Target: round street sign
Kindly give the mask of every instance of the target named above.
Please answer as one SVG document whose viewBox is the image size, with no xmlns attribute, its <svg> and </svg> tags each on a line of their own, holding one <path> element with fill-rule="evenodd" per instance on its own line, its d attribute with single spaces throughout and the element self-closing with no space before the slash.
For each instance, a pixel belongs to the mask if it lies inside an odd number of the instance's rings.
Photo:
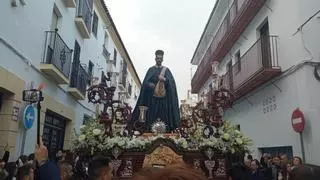
<svg viewBox="0 0 320 180">
<path fill-rule="evenodd" d="M 300 133 L 304 130 L 305 122 L 305 120 L 303 112 L 302 111 L 301 112 L 298 108 L 294 110 L 292 114 L 291 120 L 293 129 L 297 132 Z"/>
<path fill-rule="evenodd" d="M 35 109 L 32 105 L 28 105 L 28 107 L 27 105 L 24 111 L 23 118 L 23 123 L 26 129 L 28 129 L 32 128 L 33 124 L 35 120 L 36 112 L 35 114 Z"/>
</svg>

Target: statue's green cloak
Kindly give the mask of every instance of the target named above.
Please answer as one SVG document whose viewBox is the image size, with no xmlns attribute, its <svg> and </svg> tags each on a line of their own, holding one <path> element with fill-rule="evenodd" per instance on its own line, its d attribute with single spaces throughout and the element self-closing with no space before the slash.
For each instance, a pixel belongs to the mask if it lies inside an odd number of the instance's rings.
<svg viewBox="0 0 320 180">
<path fill-rule="evenodd" d="M 166 96 L 161 98 L 155 97 L 153 95 L 154 90 L 150 86 L 149 84 L 152 83 L 156 85 L 159 80 L 159 76 L 161 72 L 163 66 L 159 67 L 158 66 L 154 66 L 148 69 L 146 76 L 143 81 L 138 100 L 132 114 L 132 121 L 133 123 L 138 120 L 139 116 L 139 106 L 146 106 L 149 108 L 147 112 L 146 117 L 145 130 L 150 133 L 151 125 L 159 118 L 166 123 L 167 127 L 167 132 L 171 132 L 176 129 L 179 125 L 180 121 L 180 116 L 178 100 L 176 85 L 175 81 L 169 69 L 167 68 L 164 76 L 166 80 L 165 82 Z"/>
</svg>

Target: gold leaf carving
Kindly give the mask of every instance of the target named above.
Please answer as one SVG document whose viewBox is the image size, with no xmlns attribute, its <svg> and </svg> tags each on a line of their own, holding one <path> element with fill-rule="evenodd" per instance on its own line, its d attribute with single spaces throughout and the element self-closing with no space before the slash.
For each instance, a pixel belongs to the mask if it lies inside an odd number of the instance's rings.
<svg viewBox="0 0 320 180">
<path fill-rule="evenodd" d="M 145 156 L 143 167 L 151 167 L 154 165 L 159 165 L 164 166 L 171 165 L 179 163 L 183 163 L 183 157 L 177 154 L 170 148 L 166 146 L 161 146 L 157 148 L 150 154 Z"/>
</svg>

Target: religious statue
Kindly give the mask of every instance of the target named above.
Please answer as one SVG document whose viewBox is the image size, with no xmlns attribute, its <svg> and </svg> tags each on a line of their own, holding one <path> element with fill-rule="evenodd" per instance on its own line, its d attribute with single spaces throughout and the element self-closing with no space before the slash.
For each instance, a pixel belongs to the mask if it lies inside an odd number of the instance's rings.
<svg viewBox="0 0 320 180">
<path fill-rule="evenodd" d="M 155 57 L 156 65 L 149 68 L 143 82 L 138 100 L 135 108 L 133 112 L 132 117 L 133 122 L 136 122 L 139 118 L 139 107 L 144 106 L 149 107 L 146 114 L 145 125 L 145 132 L 150 132 L 151 126 L 159 120 L 166 124 L 166 131 L 171 132 L 179 127 L 180 117 L 178 99 L 175 81 L 172 74 L 168 68 L 162 65 L 164 53 L 165 52 L 161 50 L 157 50 L 155 53 Z"/>
</svg>

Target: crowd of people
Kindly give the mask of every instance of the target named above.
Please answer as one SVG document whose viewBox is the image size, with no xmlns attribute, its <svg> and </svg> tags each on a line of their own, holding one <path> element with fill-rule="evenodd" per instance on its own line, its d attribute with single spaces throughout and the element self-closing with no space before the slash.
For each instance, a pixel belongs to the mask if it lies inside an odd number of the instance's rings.
<svg viewBox="0 0 320 180">
<path fill-rule="evenodd" d="M 234 164 L 230 170 L 229 174 L 232 179 L 243 180 L 296 180 L 301 179 L 306 180 L 318 179 L 320 180 L 319 169 L 318 167 L 312 167 L 308 165 L 303 164 L 302 160 L 299 156 L 294 156 L 291 161 L 286 154 L 279 155 L 263 154 L 260 160 L 254 159 L 249 154 L 243 164 L 239 163 Z M 302 178 L 300 177 L 301 173 L 305 176 Z M 317 178 L 310 178 L 313 176 Z"/>
<path fill-rule="evenodd" d="M 3 158 L 0 161 L 0 180 L 73 180 L 112 180 L 113 168 L 112 163 L 109 158 L 102 156 L 97 156 L 91 159 L 88 163 L 70 152 L 60 150 L 56 153 L 55 157 L 50 160 L 48 151 L 41 141 L 39 146 L 36 146 L 36 150 L 35 153 L 28 156 L 20 156 L 16 162 L 8 162 L 10 153 L 6 148 Z M 259 161 L 253 158 L 249 155 L 243 163 L 239 162 L 232 165 L 228 172 L 229 180 L 320 180 L 320 172 L 318 167 L 311 167 L 303 164 L 300 157 L 294 157 L 291 162 L 286 154 L 279 156 L 278 155 L 272 156 L 269 154 L 264 154 Z M 159 169 L 151 168 L 144 168 L 130 179 L 135 180 L 145 180 L 149 179 L 156 180 L 207 180 L 204 174 L 191 166 L 179 164 Z"/>
</svg>

